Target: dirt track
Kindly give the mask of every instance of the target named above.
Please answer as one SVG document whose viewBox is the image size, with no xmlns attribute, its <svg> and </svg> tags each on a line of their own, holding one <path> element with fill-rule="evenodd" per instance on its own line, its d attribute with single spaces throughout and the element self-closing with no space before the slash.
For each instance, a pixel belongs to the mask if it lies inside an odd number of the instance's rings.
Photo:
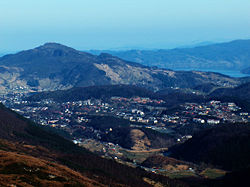
<svg viewBox="0 0 250 187">
<path fill-rule="evenodd" d="M 146 153 L 157 152 L 166 151 L 169 149 L 167 148 L 161 148 L 157 149 L 145 150 L 125 150 L 132 153 Z"/>
</svg>

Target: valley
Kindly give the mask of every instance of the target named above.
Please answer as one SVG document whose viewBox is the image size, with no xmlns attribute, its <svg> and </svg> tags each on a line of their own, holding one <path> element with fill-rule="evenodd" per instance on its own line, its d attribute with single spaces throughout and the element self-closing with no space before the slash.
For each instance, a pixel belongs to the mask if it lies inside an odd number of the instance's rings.
<svg viewBox="0 0 250 187">
<path fill-rule="evenodd" d="M 176 1 L 166 0 L 117 0 L 103 1 L 99 0 L 69 1 L 56 0 L 50 1 L 14 0 L 8 1 L 0 0 L 0 187 L 247 187 L 250 179 L 250 17 L 250 1 L 224 0 L 217 1 L 205 0 Z"/>
<path fill-rule="evenodd" d="M 250 92 L 250 77 L 231 77 L 219 73 L 195 71 L 175 71 L 168 69 L 147 66 L 124 60 L 109 54 L 94 55 L 76 50 L 56 43 L 48 43 L 37 48 L 20 52 L 16 54 L 0 57 L 0 102 L 10 109 L 14 114 L 26 122 L 19 121 L 22 125 L 15 130 L 15 124 L 9 123 L 3 112 L 3 126 L 1 126 L 3 150 L 2 155 L 11 155 L 12 149 L 5 149 L 6 145 L 11 145 L 32 159 L 42 162 L 48 170 L 43 170 L 46 174 L 45 178 L 55 184 L 59 181 L 53 179 L 63 180 L 65 184 L 69 183 L 68 179 L 62 178 L 63 172 L 56 175 L 48 165 L 52 162 L 56 162 L 58 168 L 65 166 L 70 174 L 72 168 L 80 173 L 72 174 L 73 183 L 80 183 L 85 177 L 89 185 L 98 184 L 104 179 L 105 186 L 111 183 L 117 186 L 123 184 L 130 186 L 156 185 L 160 181 L 154 177 L 160 177 L 163 182 L 181 186 L 192 185 L 196 181 L 200 185 L 218 184 L 217 179 L 224 183 L 228 175 L 248 168 L 249 159 L 239 159 L 248 157 L 249 153 L 246 149 L 249 140 L 250 108 L 249 96 Z M 42 183 L 40 173 L 35 171 L 32 179 L 26 174 L 23 179 L 17 176 L 19 183 L 29 179 L 36 183 Z M 131 181 L 126 181 L 127 170 L 140 175 Z M 90 159 L 90 163 L 78 161 L 78 153 L 85 159 Z M 73 153 L 69 153 L 59 142 L 64 142 Z M 32 167 L 21 164 L 20 170 Z M 40 145 L 48 150 L 41 154 Z M 119 175 L 115 175 L 119 168 L 123 168 Z M 113 167 L 112 171 L 107 170 L 109 164 Z M 98 164 L 102 165 L 99 173 L 99 168 Z M 55 157 L 51 156 L 49 152 L 53 153 Z M 79 180 L 74 177 L 81 176 Z M 226 154 L 228 159 L 223 159 Z M 22 141 L 26 143 L 18 145 Z M 234 149 L 238 151 L 236 155 Z"/>
<path fill-rule="evenodd" d="M 80 88 L 74 90 L 57 92 L 32 94 L 30 96 L 25 94 L 17 94 L 5 96 L 1 98 L 1 102 L 16 112 L 33 121 L 63 136 L 77 145 L 105 158 L 133 167 L 140 167 L 145 170 L 151 172 L 165 175 L 173 178 L 194 177 L 203 178 L 201 173 L 205 173 L 208 168 L 216 177 L 220 172 L 225 174 L 224 170 L 215 170 L 218 169 L 208 165 L 203 167 L 187 162 L 184 167 L 182 163 L 176 165 L 170 164 L 159 166 L 145 167 L 143 162 L 152 157 L 168 155 L 168 149 L 174 146 L 181 145 L 187 141 L 192 139 L 194 135 L 207 129 L 211 129 L 221 127 L 232 123 L 236 124 L 241 123 L 246 125 L 250 123 L 250 114 L 232 101 L 225 102 L 217 100 L 207 100 L 204 98 L 198 102 L 187 102 L 189 98 L 182 102 L 174 106 L 168 104 L 168 95 L 158 94 L 139 88 L 123 85 L 116 86 L 103 86 Z M 85 95 L 85 90 L 92 90 L 92 95 Z M 93 93 L 99 93 L 103 87 L 107 91 L 97 95 Z M 129 91 L 124 93 L 124 89 Z M 200 98 L 199 94 L 195 96 Z"/>
</svg>

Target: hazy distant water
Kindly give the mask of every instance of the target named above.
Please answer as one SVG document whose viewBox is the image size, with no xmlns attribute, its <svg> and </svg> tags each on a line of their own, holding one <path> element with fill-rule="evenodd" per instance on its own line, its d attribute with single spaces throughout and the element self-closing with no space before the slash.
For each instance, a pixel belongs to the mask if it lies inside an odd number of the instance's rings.
<svg viewBox="0 0 250 187">
<path fill-rule="evenodd" d="M 221 70 L 205 69 L 181 69 L 177 68 L 179 69 L 175 69 L 173 70 L 180 71 L 193 71 L 191 70 L 198 71 L 212 72 L 216 72 L 219 73 L 233 77 L 243 77 L 250 76 L 250 75 L 244 74 L 237 70 Z"/>
</svg>

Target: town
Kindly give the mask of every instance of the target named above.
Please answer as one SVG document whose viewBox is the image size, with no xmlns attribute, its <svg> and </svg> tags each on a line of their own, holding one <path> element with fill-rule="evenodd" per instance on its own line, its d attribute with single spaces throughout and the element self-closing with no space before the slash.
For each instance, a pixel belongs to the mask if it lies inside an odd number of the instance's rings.
<svg viewBox="0 0 250 187">
<path fill-rule="evenodd" d="M 198 174 L 200 170 L 198 166 L 189 163 L 184 169 L 178 169 L 177 165 L 175 169 L 151 168 L 146 167 L 141 163 L 151 156 L 158 155 L 168 156 L 168 148 L 140 150 L 131 150 L 111 141 L 102 141 L 110 133 L 120 124 L 112 124 L 104 125 L 106 119 L 110 117 L 126 121 L 130 128 L 140 129 L 145 128 L 169 136 L 173 136 L 175 140 L 174 144 L 182 143 L 192 138 L 192 130 L 186 131 L 186 129 L 200 128 L 201 129 L 214 127 L 228 123 L 243 123 L 247 124 L 250 120 L 250 114 L 244 111 L 238 106 L 232 102 L 211 101 L 203 103 L 185 103 L 178 106 L 177 108 L 169 110 L 165 105 L 165 101 L 156 99 L 137 97 L 128 98 L 122 97 L 112 97 L 104 100 L 98 99 L 89 99 L 81 101 L 59 102 L 49 99 L 42 100 L 38 102 L 28 100 L 25 94 L 21 93 L 12 95 L 12 94 L 1 96 L 1 102 L 5 105 L 26 118 L 31 120 L 40 125 L 64 132 L 68 134 L 66 138 L 71 139 L 74 144 L 85 148 L 94 153 L 106 158 L 115 160 L 120 163 L 128 165 L 132 167 L 139 167 L 147 171 L 158 173 L 169 176 L 173 175 L 177 172 L 185 172 L 191 176 Z M 106 117 L 103 121 L 99 120 L 97 126 L 92 123 L 95 116 Z"/>
<path fill-rule="evenodd" d="M 88 125 L 89 116 L 97 115 L 98 116 L 111 116 L 124 119 L 129 121 L 132 127 L 143 127 L 164 133 L 169 133 L 176 127 L 183 126 L 187 126 L 191 124 L 208 125 L 219 125 L 225 123 L 246 123 L 250 121 L 250 114 L 241 110 L 241 108 L 234 103 L 229 102 L 211 101 L 204 103 L 187 103 L 180 105 L 178 109 L 168 112 L 168 108 L 164 106 L 165 101 L 138 97 L 129 98 L 119 97 L 112 97 L 106 100 L 96 99 L 90 99 L 82 101 L 66 102 L 56 102 L 52 100 L 43 100 L 38 102 L 34 102 L 26 100 L 23 94 L 14 94 L 16 95 L 2 96 L 1 98 L 1 102 L 16 112 L 33 121 L 39 124 L 67 131 L 71 136 L 76 128 L 86 131 L 86 136 L 88 137 L 100 139 L 100 131 Z M 105 130 L 108 131 L 112 130 L 112 127 Z"/>
</svg>

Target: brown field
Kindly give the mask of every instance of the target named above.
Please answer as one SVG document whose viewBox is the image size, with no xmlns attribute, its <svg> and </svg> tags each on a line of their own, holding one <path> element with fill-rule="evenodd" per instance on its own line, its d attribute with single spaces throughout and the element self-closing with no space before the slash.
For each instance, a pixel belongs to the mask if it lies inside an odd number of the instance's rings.
<svg viewBox="0 0 250 187">
<path fill-rule="evenodd" d="M 50 162 L 30 156 L 13 152 L 9 152 L 0 150 L 0 186 L 23 186 L 27 187 L 32 186 L 52 186 L 54 187 L 67 185 L 84 186 L 104 186 L 88 178 L 83 176 L 79 173 L 65 166 Z"/>
</svg>

